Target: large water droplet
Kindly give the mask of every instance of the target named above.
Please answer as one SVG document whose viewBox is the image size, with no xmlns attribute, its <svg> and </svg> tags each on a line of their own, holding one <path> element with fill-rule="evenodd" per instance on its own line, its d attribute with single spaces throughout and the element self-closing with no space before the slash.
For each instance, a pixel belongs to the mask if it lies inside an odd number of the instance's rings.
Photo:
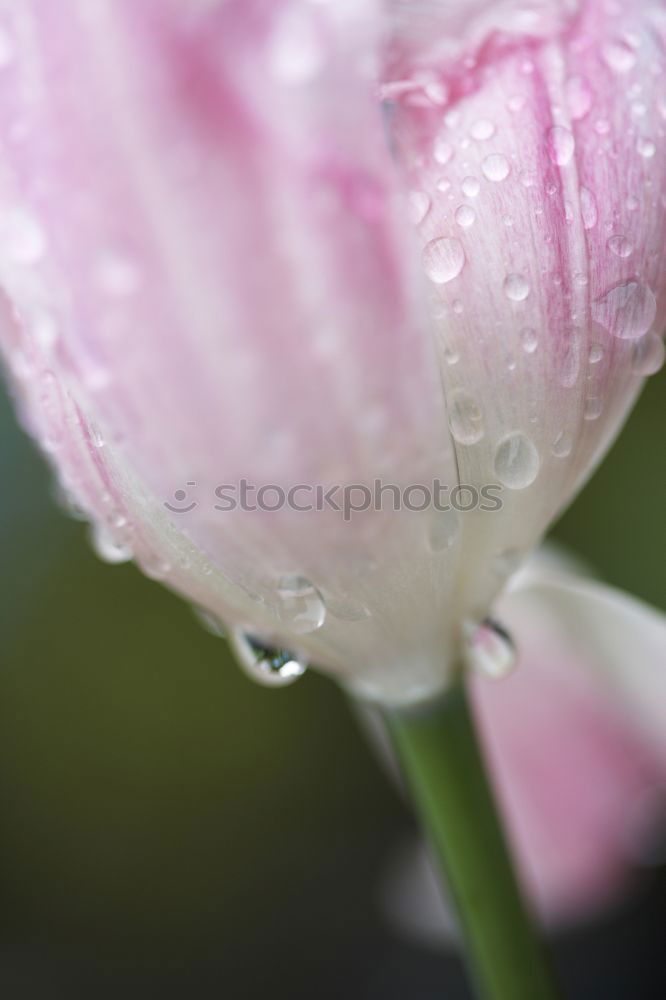
<svg viewBox="0 0 666 1000">
<path fill-rule="evenodd" d="M 517 302 L 524 301 L 528 296 L 530 292 L 530 285 L 526 278 L 520 274 L 514 273 L 508 275 L 504 282 L 504 290 L 507 297 L 512 301 Z"/>
<path fill-rule="evenodd" d="M 584 419 L 587 421 L 594 421 L 600 417 L 603 410 L 603 398 L 596 396 L 591 396 L 586 399 L 584 409 Z"/>
<path fill-rule="evenodd" d="M 473 124 L 470 130 L 470 133 L 473 139 L 477 141 L 483 141 L 492 137 L 496 131 L 494 123 L 488 119 L 480 119 Z"/>
<path fill-rule="evenodd" d="M 456 441 L 464 445 L 471 445 L 481 440 L 484 434 L 483 415 L 476 401 L 464 390 L 456 390 L 451 394 L 448 405 L 449 409 L 449 425 L 453 436 Z"/>
<path fill-rule="evenodd" d="M 461 190 L 465 197 L 472 198 L 478 196 L 481 186 L 477 177 L 469 176 L 464 178 L 461 184 Z"/>
<path fill-rule="evenodd" d="M 461 272 L 465 263 L 465 254 L 461 243 L 458 239 L 445 237 L 432 240 L 425 247 L 423 253 L 423 261 L 426 274 L 431 281 L 436 284 L 445 284 L 457 277 Z"/>
<path fill-rule="evenodd" d="M 326 608 L 324 600 L 319 592 L 307 578 L 299 574 L 289 574 L 280 579 L 278 589 L 280 600 L 279 614 L 282 622 L 290 631 L 299 634 L 309 634 L 322 626 L 326 617 Z"/>
<path fill-rule="evenodd" d="M 646 285 L 633 280 L 610 289 L 603 297 L 592 304 L 592 315 L 594 320 L 599 323 L 614 336 L 623 339 L 638 339 L 649 331 L 656 316 L 656 299 L 651 289 Z"/>
<path fill-rule="evenodd" d="M 586 78 L 580 75 L 571 76 L 566 82 L 565 87 L 565 93 L 568 109 L 573 120 L 580 120 L 589 112 L 592 106 L 594 97 L 593 92 Z"/>
<path fill-rule="evenodd" d="M 474 630 L 468 640 L 466 655 L 468 665 L 476 671 L 492 679 L 500 679 L 506 677 L 515 667 L 517 659 L 516 648 L 508 632 L 498 623 L 491 619 L 487 619 Z"/>
<path fill-rule="evenodd" d="M 510 166 L 508 161 L 504 155 L 496 153 L 488 156 L 482 161 L 481 168 L 484 175 L 487 179 L 493 182 L 500 182 L 507 178 L 510 172 Z"/>
<path fill-rule="evenodd" d="M 472 226 L 476 218 L 476 214 L 473 208 L 467 205 L 460 205 L 455 213 L 455 220 L 457 224 L 463 228 L 468 228 Z"/>
<path fill-rule="evenodd" d="M 624 259 L 628 258 L 633 251 L 633 246 L 625 236 L 619 235 L 615 235 L 610 237 L 607 243 L 608 248 L 614 255 Z"/>
<path fill-rule="evenodd" d="M 560 166 L 567 165 L 571 160 L 575 147 L 575 142 L 572 132 L 567 128 L 563 126 L 554 126 L 547 132 L 547 143 L 549 156 L 553 163 Z"/>
<path fill-rule="evenodd" d="M 598 213 L 596 200 L 594 194 L 587 188 L 581 186 L 580 193 L 581 214 L 584 228 L 587 230 L 593 229 L 598 220 Z"/>
<path fill-rule="evenodd" d="M 607 66 L 614 71 L 623 74 L 628 72 L 635 66 L 636 60 L 636 56 L 632 47 L 623 39 L 616 38 L 609 40 L 603 44 L 601 49 L 602 57 Z"/>
<path fill-rule="evenodd" d="M 494 463 L 495 472 L 501 483 L 510 489 L 515 490 L 523 489 L 531 485 L 537 477 L 540 467 L 540 459 L 538 451 L 531 439 L 519 432 L 515 432 L 504 438 L 497 446 Z"/>
<path fill-rule="evenodd" d="M 91 542 L 98 557 L 109 564 L 118 564 L 130 561 L 133 557 L 133 551 L 127 543 L 114 536 L 105 525 L 97 524 L 92 527 L 91 536 Z"/>
<path fill-rule="evenodd" d="M 283 687 L 293 683 L 305 674 L 306 664 L 299 656 L 288 650 L 271 644 L 252 634 L 246 629 L 234 628 L 231 634 L 231 645 L 241 667 L 253 680 L 265 686 L 274 687 Z"/>
<path fill-rule="evenodd" d="M 642 376 L 649 376 L 657 373 L 663 366 L 666 355 L 666 349 L 662 338 L 653 333 L 649 333 L 635 342 L 632 352 L 632 368 L 635 374 Z"/>
</svg>

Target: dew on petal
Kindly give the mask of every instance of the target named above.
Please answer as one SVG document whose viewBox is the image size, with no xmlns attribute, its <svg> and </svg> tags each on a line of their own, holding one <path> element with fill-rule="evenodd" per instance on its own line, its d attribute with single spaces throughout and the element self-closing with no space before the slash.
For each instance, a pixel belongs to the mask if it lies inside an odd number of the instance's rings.
<svg viewBox="0 0 666 1000">
<path fill-rule="evenodd" d="M 475 400 L 464 390 L 457 390 L 452 393 L 448 403 L 449 415 L 449 425 L 452 435 L 457 442 L 464 445 L 471 445 L 477 443 L 484 436 L 483 416 L 480 408 Z"/>
<path fill-rule="evenodd" d="M 468 228 L 472 226 L 476 218 L 476 214 L 473 208 L 467 205 L 460 205 L 455 213 L 455 220 L 458 225 L 464 228 Z"/>
<path fill-rule="evenodd" d="M 120 539 L 114 536 L 105 525 L 98 524 L 92 527 L 91 540 L 94 549 L 99 558 L 110 564 L 118 564 L 130 561 L 133 557 L 133 552 L 130 546 Z"/>
<path fill-rule="evenodd" d="M 571 433 L 563 430 L 559 432 L 553 442 L 551 449 L 555 457 L 561 458 L 565 458 L 569 456 L 573 449 L 573 437 Z"/>
<path fill-rule="evenodd" d="M 580 200 L 583 225 L 586 230 L 590 230 L 597 224 L 598 218 L 598 210 L 595 196 L 587 187 L 580 187 Z"/>
<path fill-rule="evenodd" d="M 601 298 L 592 304 L 592 315 L 594 320 L 599 323 L 614 336 L 623 339 L 637 339 L 645 335 L 653 324 L 656 314 L 656 298 L 648 285 L 632 280 L 612 288 Z"/>
<path fill-rule="evenodd" d="M 326 617 L 326 606 L 320 593 L 307 578 L 299 574 L 289 574 L 281 578 L 278 585 L 278 593 L 280 600 L 279 614 L 282 622 L 289 630 L 298 634 L 306 634 L 315 631 L 323 625 Z"/>
<path fill-rule="evenodd" d="M 296 682 L 306 671 L 306 664 L 298 655 L 284 648 L 266 642 L 246 629 L 234 628 L 231 633 L 231 646 L 242 669 L 256 682 L 268 687 L 283 687 Z"/>
<path fill-rule="evenodd" d="M 648 333 L 635 342 L 632 351 L 632 369 L 635 374 L 642 376 L 649 376 L 657 373 L 663 367 L 666 354 L 666 349 L 662 338 L 654 333 Z"/>
<path fill-rule="evenodd" d="M 530 355 L 536 351 L 538 344 L 538 336 L 536 330 L 527 326 L 521 332 L 520 337 L 523 350 Z"/>
<path fill-rule="evenodd" d="M 299 85 L 306 84 L 319 74 L 323 67 L 325 59 L 325 51 L 322 38 L 315 22 L 305 11 L 289 7 L 278 21 L 276 29 L 269 43 L 268 60 L 269 69 L 275 80 L 285 85 Z"/>
<path fill-rule="evenodd" d="M 537 477 L 540 467 L 540 459 L 538 450 L 530 438 L 519 432 L 515 432 L 504 438 L 498 445 L 495 453 L 494 468 L 500 482 L 508 488 L 514 490 L 521 490 L 531 485 Z"/>
<path fill-rule="evenodd" d="M 633 251 L 633 246 L 627 238 L 621 235 L 613 235 L 607 242 L 608 249 L 616 256 L 625 259 L 629 257 Z"/>
<path fill-rule="evenodd" d="M 459 515 L 456 510 L 452 509 L 447 511 L 436 511 L 430 523 L 428 535 L 429 544 L 432 551 L 439 552 L 452 548 L 458 539 L 460 528 Z"/>
<path fill-rule="evenodd" d="M 458 276 L 461 272 L 465 263 L 465 255 L 462 245 L 458 239 L 454 238 L 443 237 L 432 240 L 425 247 L 423 253 L 423 261 L 426 274 L 431 281 L 436 284 L 446 284 Z"/>
<path fill-rule="evenodd" d="M 524 276 L 516 273 L 508 274 L 503 285 L 506 296 L 512 301 L 517 302 L 524 301 L 530 293 L 530 284 Z"/>
<path fill-rule="evenodd" d="M 601 50 L 603 60 L 610 69 L 617 73 L 624 74 L 632 70 L 636 62 L 636 55 L 632 47 L 625 41 L 621 39 L 611 39 L 603 44 Z"/>
<path fill-rule="evenodd" d="M 656 150 L 656 144 L 652 139 L 640 136 L 636 143 L 636 149 L 640 156 L 646 159 L 649 159 L 655 156 Z"/>
<path fill-rule="evenodd" d="M 415 225 L 420 224 L 425 218 L 431 206 L 431 200 L 428 194 L 422 191 L 411 191 L 409 197 L 410 213 L 412 221 Z"/>
<path fill-rule="evenodd" d="M 567 79 L 565 86 L 565 95 L 568 109 L 572 119 L 576 121 L 585 117 L 589 112 L 592 106 L 594 98 L 593 92 L 588 81 L 584 76 L 579 75 L 575 75 Z"/>
<path fill-rule="evenodd" d="M 603 410 L 603 398 L 591 396 L 586 399 L 584 409 L 584 419 L 587 421 L 593 421 L 599 418 Z"/>
<path fill-rule="evenodd" d="M 602 346 L 598 344 L 592 344 L 590 347 L 588 357 L 590 364 L 597 364 L 602 360 L 604 353 Z"/>
<path fill-rule="evenodd" d="M 469 176 L 464 178 L 461 184 L 461 189 L 465 197 L 472 198 L 476 197 L 479 194 L 481 185 L 477 177 Z"/>
<path fill-rule="evenodd" d="M 482 161 L 481 168 L 484 175 L 487 179 L 493 182 L 500 182 L 506 179 L 510 172 L 510 166 L 508 161 L 504 155 L 496 153 L 488 156 Z"/>
<path fill-rule="evenodd" d="M 547 141 L 549 156 L 553 163 L 560 166 L 567 165 L 571 160 L 575 147 L 574 137 L 571 131 L 567 128 L 563 126 L 555 126 L 548 130 Z"/>
<path fill-rule="evenodd" d="M 441 165 L 447 165 L 452 158 L 454 150 L 451 144 L 440 136 L 435 142 L 433 153 L 434 159 Z"/>
<path fill-rule="evenodd" d="M 515 667 L 517 660 L 516 648 L 509 633 L 498 623 L 490 619 L 486 619 L 482 624 L 475 629 L 470 631 L 466 652 L 466 659 L 470 668 L 492 679 L 500 679 L 506 677 Z"/>
<path fill-rule="evenodd" d="M 477 141 L 483 141 L 492 137 L 496 131 L 494 123 L 488 119 L 480 119 L 473 124 L 470 130 L 470 133 L 473 139 Z"/>
</svg>

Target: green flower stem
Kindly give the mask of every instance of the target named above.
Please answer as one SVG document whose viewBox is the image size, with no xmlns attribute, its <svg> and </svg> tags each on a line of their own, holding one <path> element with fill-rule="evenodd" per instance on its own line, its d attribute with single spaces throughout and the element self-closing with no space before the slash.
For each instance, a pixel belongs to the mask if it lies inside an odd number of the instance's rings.
<svg viewBox="0 0 666 1000">
<path fill-rule="evenodd" d="M 470 972 L 480 999 L 487 1000 L 554 1000 L 559 994 L 537 933 L 522 898 L 488 781 L 463 681 L 459 679 L 441 700 L 417 709 L 387 712 L 385 718 L 419 817 L 430 841 L 456 911 Z"/>
</svg>

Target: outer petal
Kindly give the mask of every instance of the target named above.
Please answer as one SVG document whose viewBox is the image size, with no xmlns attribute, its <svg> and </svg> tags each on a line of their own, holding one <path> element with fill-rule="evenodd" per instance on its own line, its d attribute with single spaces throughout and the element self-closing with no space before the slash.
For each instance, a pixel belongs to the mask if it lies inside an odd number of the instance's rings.
<svg viewBox="0 0 666 1000">
<path fill-rule="evenodd" d="M 512 566 L 580 486 L 613 439 L 640 386 L 640 377 L 664 356 L 658 337 L 666 320 L 666 149 L 663 93 L 664 55 L 664 10 L 645 0 L 629 5 L 583 0 L 578 4 L 460 3 L 389 3 L 398 24 L 384 89 L 402 162 L 415 194 L 424 267 L 441 340 L 442 368 L 461 479 L 478 485 L 500 482 L 505 486 L 501 515 L 467 520 L 464 548 L 467 582 L 460 600 L 462 608 L 484 603 L 493 588 L 492 553 L 499 554 L 500 565 Z"/>
<path fill-rule="evenodd" d="M 329 613 L 316 635 L 297 638 L 304 651 L 339 672 L 360 671 L 369 690 L 378 669 L 392 685 L 391 661 L 416 694 L 441 684 L 446 667 L 433 652 L 450 646 L 449 592 L 456 552 L 430 560 L 426 519 L 359 516 L 352 527 L 338 516 L 224 514 L 215 508 L 215 487 L 248 478 L 252 484 L 357 483 L 379 475 L 404 483 L 439 474 L 448 483 L 455 473 L 434 352 L 404 239 L 401 201 L 375 92 L 376 10 L 369 0 L 318 5 L 299 0 L 184 3 L 178 0 L 73 0 L 66 13 L 48 0 L 3 5 L 5 46 L 0 103 L 2 134 L 0 280 L 8 301 L 3 344 L 17 380 L 26 421 L 54 457 L 68 491 L 152 572 L 233 622 L 249 622 L 293 641 L 292 621 L 278 586 L 285 575 L 304 575 L 320 592 Z M 163 503 L 197 507 L 188 513 L 166 513 Z"/>
<path fill-rule="evenodd" d="M 543 918 L 550 922 L 579 920 L 615 899 L 630 879 L 632 866 L 663 819 L 663 792 L 666 782 L 666 616 L 605 586 L 535 560 L 516 582 L 516 588 L 499 603 L 498 613 L 519 643 L 520 657 L 516 673 L 501 682 L 475 679 L 474 699 L 512 842 L 527 885 Z M 422 938 L 438 940 L 448 922 L 432 876 L 421 854 L 402 859 L 391 889 L 391 907 L 400 923 Z"/>
</svg>

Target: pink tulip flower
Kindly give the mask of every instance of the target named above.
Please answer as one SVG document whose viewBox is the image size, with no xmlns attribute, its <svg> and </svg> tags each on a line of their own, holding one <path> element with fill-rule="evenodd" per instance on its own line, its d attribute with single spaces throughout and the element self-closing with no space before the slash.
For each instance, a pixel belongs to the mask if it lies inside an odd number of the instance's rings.
<svg viewBox="0 0 666 1000">
<path fill-rule="evenodd" d="M 461 654 L 482 659 L 492 634 L 475 634 L 507 580 L 606 452 L 648 373 L 660 367 L 666 302 L 665 10 L 662 4 L 605 0 L 435 3 L 430 0 L 71 0 L 26 0 L 2 7 L 0 26 L 0 236 L 1 340 L 22 421 L 50 457 L 65 495 L 92 521 L 98 550 L 112 561 L 128 558 L 223 621 L 249 664 L 264 644 L 292 650 L 266 679 L 291 680 L 307 658 L 357 693 L 396 706 L 427 698 L 442 690 Z M 448 486 L 498 487 L 501 511 L 365 510 L 347 521 L 337 511 L 220 510 L 222 487 L 246 479 L 256 486 L 366 485 L 377 479 L 403 489 L 437 479 Z"/>
<path fill-rule="evenodd" d="M 476 675 L 472 689 L 476 712 L 515 855 L 525 885 L 540 917 L 550 925 L 582 921 L 620 899 L 622 893 L 637 883 L 641 867 L 651 863 L 651 849 L 666 832 L 666 616 L 582 574 L 559 555 L 545 551 L 533 558 L 514 580 L 497 605 L 502 621 L 522 640 L 518 668 L 500 685 Z M 451 918 L 423 848 L 408 845 L 393 860 L 385 892 L 389 914 L 400 929 L 424 943 L 442 944 L 452 932 Z"/>
</svg>

